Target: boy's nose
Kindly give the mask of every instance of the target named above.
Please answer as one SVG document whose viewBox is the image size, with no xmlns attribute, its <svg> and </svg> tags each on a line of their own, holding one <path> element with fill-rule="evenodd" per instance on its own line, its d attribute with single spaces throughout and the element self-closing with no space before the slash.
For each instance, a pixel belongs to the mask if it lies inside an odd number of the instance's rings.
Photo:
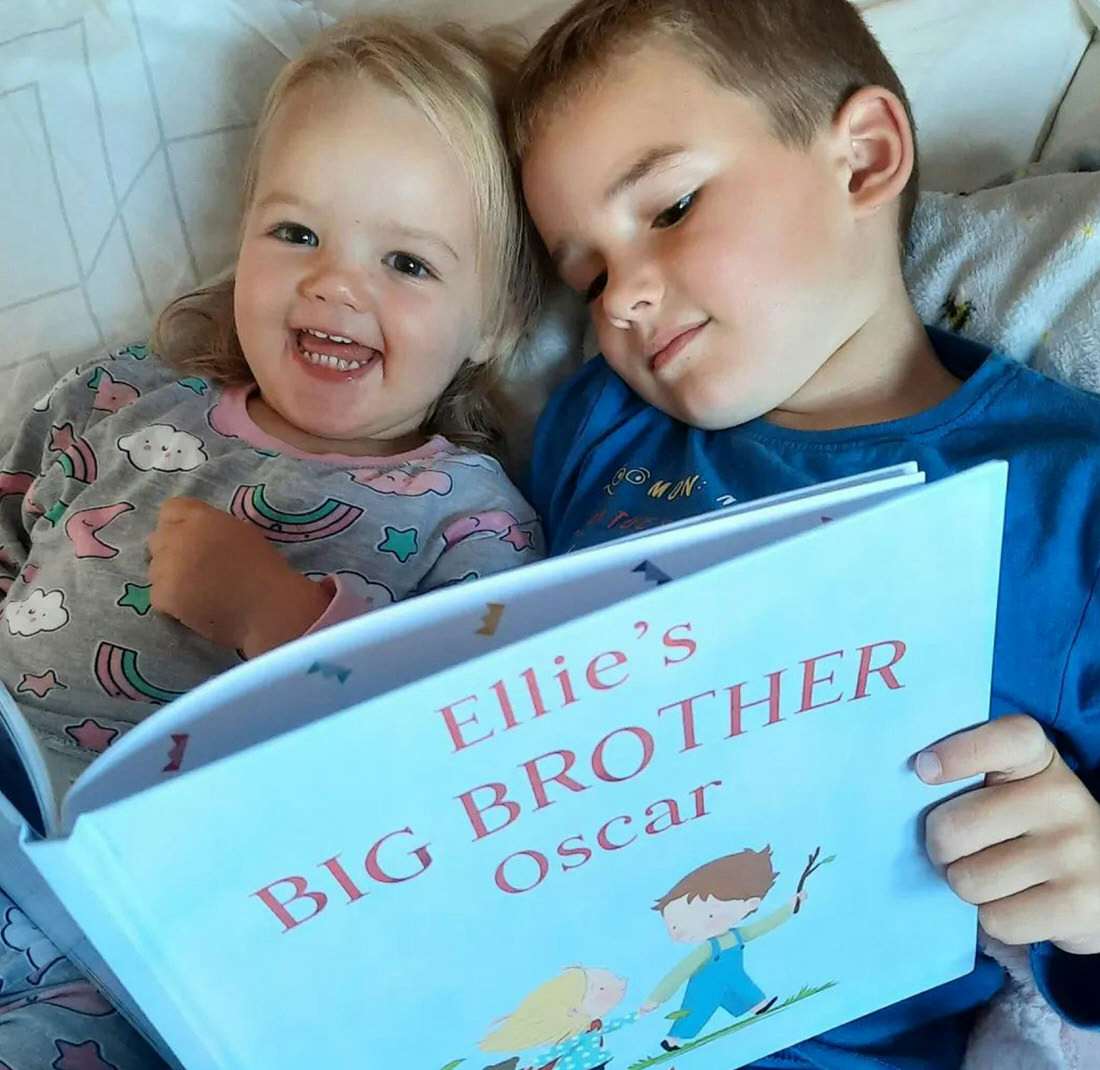
<svg viewBox="0 0 1100 1070">
<path fill-rule="evenodd" d="M 656 272 L 646 266 L 631 271 L 612 274 L 609 270 L 608 278 L 602 297 L 602 307 L 612 324 L 622 330 L 649 323 L 658 311 L 663 293 L 663 288 Z"/>
</svg>

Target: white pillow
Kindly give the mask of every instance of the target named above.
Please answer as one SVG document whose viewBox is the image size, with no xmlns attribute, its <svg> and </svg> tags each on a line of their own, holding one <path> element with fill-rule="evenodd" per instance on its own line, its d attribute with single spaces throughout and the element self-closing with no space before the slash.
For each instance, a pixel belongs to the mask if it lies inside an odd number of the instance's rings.
<svg viewBox="0 0 1100 1070">
<path fill-rule="evenodd" d="M 1038 176 L 967 195 L 922 194 L 916 218 L 905 275 L 918 312 L 925 322 L 936 323 L 990 344 L 1048 374 L 1093 391 L 1100 391 L 1100 172 Z"/>
</svg>

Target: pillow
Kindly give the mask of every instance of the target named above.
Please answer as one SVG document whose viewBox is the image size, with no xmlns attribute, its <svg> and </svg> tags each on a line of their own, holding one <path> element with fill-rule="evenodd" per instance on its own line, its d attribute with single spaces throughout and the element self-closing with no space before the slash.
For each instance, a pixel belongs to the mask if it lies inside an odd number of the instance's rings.
<svg viewBox="0 0 1100 1070">
<path fill-rule="evenodd" d="M 1100 391 L 1100 172 L 1036 176 L 969 195 L 923 194 L 919 200 L 905 276 L 921 319 L 988 343 L 1050 375 L 1092 391 Z"/>
</svg>

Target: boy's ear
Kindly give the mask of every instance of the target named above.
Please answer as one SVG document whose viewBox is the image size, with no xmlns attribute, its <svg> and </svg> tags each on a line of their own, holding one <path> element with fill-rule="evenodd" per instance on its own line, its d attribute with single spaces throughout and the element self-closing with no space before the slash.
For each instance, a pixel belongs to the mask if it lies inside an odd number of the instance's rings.
<svg viewBox="0 0 1100 1070">
<path fill-rule="evenodd" d="M 881 86 L 867 86 L 854 93 L 839 111 L 833 125 L 849 174 L 848 188 L 852 207 L 861 218 L 870 215 L 899 199 L 912 174 L 915 161 L 915 139 L 904 106 L 895 94 Z"/>
<path fill-rule="evenodd" d="M 752 897 L 746 901 L 746 905 L 750 908 L 749 912 L 751 913 L 759 908 L 762 902 L 762 897 Z"/>
</svg>

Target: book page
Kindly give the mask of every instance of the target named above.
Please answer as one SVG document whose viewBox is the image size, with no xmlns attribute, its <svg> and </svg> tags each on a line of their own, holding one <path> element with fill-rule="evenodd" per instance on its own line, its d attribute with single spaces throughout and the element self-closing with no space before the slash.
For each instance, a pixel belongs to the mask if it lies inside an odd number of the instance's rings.
<svg viewBox="0 0 1100 1070">
<path fill-rule="evenodd" d="M 252 745 L 462 661 L 483 656 L 527 636 L 744 553 L 860 511 L 920 484 L 924 477 L 911 466 L 814 488 L 802 489 L 759 502 L 739 505 L 625 539 L 418 597 L 305 638 L 218 677 L 156 713 L 112 746 L 74 785 L 64 803 L 64 827 L 69 829 L 78 814 L 166 781 Z"/>
</svg>

